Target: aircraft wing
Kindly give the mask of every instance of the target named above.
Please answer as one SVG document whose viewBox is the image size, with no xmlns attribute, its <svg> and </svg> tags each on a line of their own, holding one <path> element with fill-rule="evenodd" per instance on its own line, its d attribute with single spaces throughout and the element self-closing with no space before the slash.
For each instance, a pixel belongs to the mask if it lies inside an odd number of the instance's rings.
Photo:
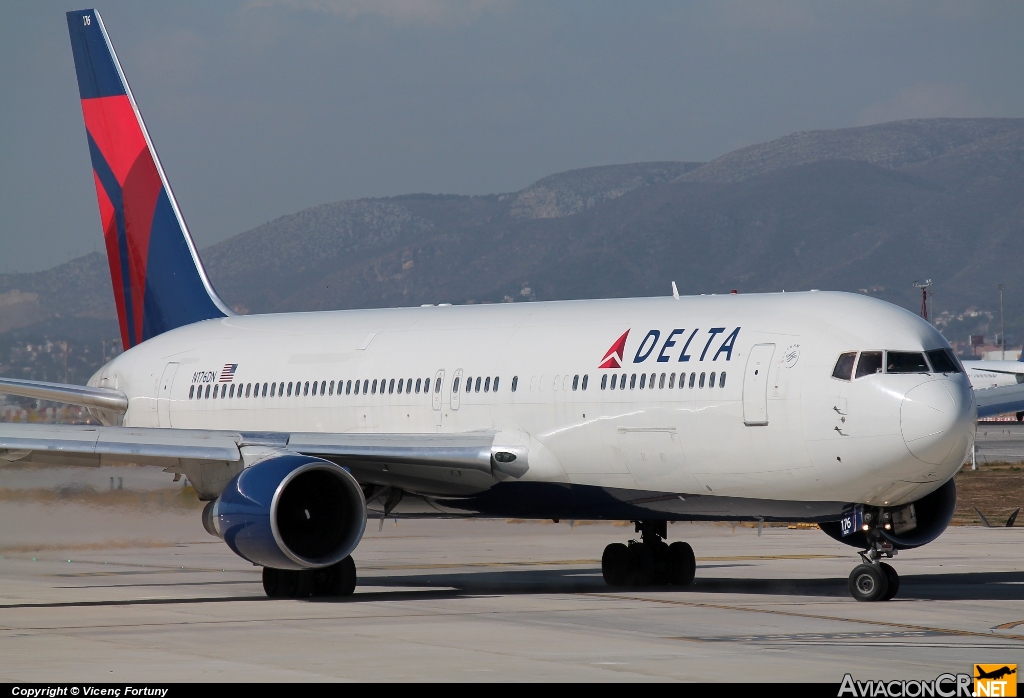
<svg viewBox="0 0 1024 698">
<path fill-rule="evenodd" d="M 0 423 L 0 461 L 75 466 L 131 464 L 163 467 L 166 471 L 185 474 L 203 499 L 216 497 L 226 483 L 249 463 L 276 452 L 290 452 L 325 458 L 348 468 L 360 482 L 438 492 L 486 488 L 493 484 L 492 459 L 496 431 L 449 434 L 362 434 L 299 432 L 239 432 L 212 430 Z M 526 453 L 521 447 L 501 447 L 516 452 L 520 462 L 503 470 L 519 477 L 526 468 Z"/>
<path fill-rule="evenodd" d="M 989 417 L 1013 412 L 1024 411 L 1024 384 L 1005 386 L 975 390 L 975 394 L 979 418 Z"/>
</svg>

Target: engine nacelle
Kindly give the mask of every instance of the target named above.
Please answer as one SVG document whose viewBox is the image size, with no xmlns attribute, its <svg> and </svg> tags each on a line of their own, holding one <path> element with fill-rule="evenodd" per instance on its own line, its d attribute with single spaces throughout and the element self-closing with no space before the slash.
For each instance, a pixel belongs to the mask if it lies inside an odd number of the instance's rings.
<svg viewBox="0 0 1024 698">
<path fill-rule="evenodd" d="M 367 513 L 365 498 L 357 481 L 346 469 L 327 461 L 307 456 L 286 454 L 269 458 L 245 469 L 230 481 L 218 499 L 208 504 L 203 513 L 203 523 L 210 533 L 223 539 L 234 552 L 248 561 L 267 567 L 296 570 L 325 567 L 341 561 L 356 548 L 364 532 Z"/>
<path fill-rule="evenodd" d="M 954 514 L 957 496 L 955 482 L 952 478 L 938 489 L 913 503 L 889 508 L 864 508 L 891 524 L 890 529 L 881 528 L 880 532 L 883 538 L 893 544 L 895 549 L 910 549 L 924 545 L 934 540 L 946 529 Z M 863 531 L 857 531 L 842 537 L 840 522 L 819 523 L 820 528 L 831 537 L 843 543 L 856 547 L 865 549 L 869 547 L 867 537 Z"/>
</svg>

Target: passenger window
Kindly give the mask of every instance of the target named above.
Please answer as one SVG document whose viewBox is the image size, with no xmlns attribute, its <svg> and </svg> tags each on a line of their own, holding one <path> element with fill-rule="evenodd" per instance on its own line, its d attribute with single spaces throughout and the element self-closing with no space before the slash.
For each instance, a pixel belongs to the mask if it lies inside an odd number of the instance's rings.
<svg viewBox="0 0 1024 698">
<path fill-rule="evenodd" d="M 910 352 L 886 351 L 886 373 L 928 373 L 930 370 L 922 352 Z"/>
<path fill-rule="evenodd" d="M 435 381 L 435 385 L 434 392 L 436 393 L 440 393 L 442 385 L 442 380 L 439 376 Z"/>
<path fill-rule="evenodd" d="M 422 379 L 418 378 L 416 380 L 415 389 L 415 393 L 418 394 L 420 393 L 422 382 L 421 384 Z"/>
<path fill-rule="evenodd" d="M 880 373 L 882 369 L 882 352 L 861 352 L 857 365 L 856 374 L 856 378 L 860 378 L 869 375 Z"/>
<path fill-rule="evenodd" d="M 726 375 L 727 375 L 725 371 L 722 371 L 719 377 L 719 386 L 720 388 L 724 388 L 726 383 Z"/>
<path fill-rule="evenodd" d="M 688 387 L 692 389 L 695 385 L 696 373 L 692 372 L 690 374 Z"/>
<path fill-rule="evenodd" d="M 668 386 L 669 390 L 674 388 L 676 374 L 675 373 L 671 373 L 670 375 L 669 373 L 669 382 Z"/>
<path fill-rule="evenodd" d="M 204 398 L 204 399 L 208 399 L 210 398 L 211 386 L 207 385 L 205 389 Z"/>
<path fill-rule="evenodd" d="M 484 391 L 485 393 L 489 392 L 491 379 L 490 377 L 486 377 L 485 381 L 484 382 Z"/>
<path fill-rule="evenodd" d="M 646 378 L 647 378 L 646 374 L 641 374 L 640 377 L 640 386 L 639 386 L 641 390 L 645 388 Z"/>
<path fill-rule="evenodd" d="M 512 381 L 512 385 L 511 388 L 512 392 L 516 392 L 517 388 L 518 380 L 518 376 L 514 376 Z"/>
<path fill-rule="evenodd" d="M 620 381 L 619 382 L 620 386 L 619 389 L 622 390 L 626 389 L 627 379 L 627 375 L 623 373 L 620 377 Z M 635 375 L 634 373 L 634 377 L 635 379 Z"/>
<path fill-rule="evenodd" d="M 583 375 L 582 386 L 582 390 L 587 390 L 588 382 L 588 374 Z"/>
<path fill-rule="evenodd" d="M 492 386 L 493 392 L 497 392 L 498 390 L 499 381 L 499 377 L 494 377 L 493 388 Z"/>
<path fill-rule="evenodd" d="M 265 382 L 262 387 L 262 390 L 261 397 L 267 397 L 268 383 Z"/>
<path fill-rule="evenodd" d="M 937 349 L 926 352 L 927 356 L 932 367 L 935 372 L 948 373 L 961 373 L 957 360 L 949 349 Z"/>
<path fill-rule="evenodd" d="M 333 396 L 334 394 L 335 381 L 333 380 L 329 382 L 328 393 L 329 396 Z M 340 381 L 339 383 L 339 388 L 340 386 Z M 339 392 L 340 394 L 340 389 Z"/>
<path fill-rule="evenodd" d="M 190 387 L 189 395 L 189 399 L 192 400 L 195 392 L 195 386 L 194 384 Z"/>
<path fill-rule="evenodd" d="M 399 379 L 398 384 L 398 393 L 400 394 L 404 392 L 404 379 Z"/>
<path fill-rule="evenodd" d="M 635 389 L 636 385 L 637 374 L 632 374 L 630 381 L 630 389 Z"/>
<path fill-rule="evenodd" d="M 457 393 L 459 389 L 460 381 L 460 377 L 456 376 L 454 380 L 453 387 L 452 389 L 453 393 Z"/>
<path fill-rule="evenodd" d="M 705 386 L 705 373 L 702 372 L 700 375 L 699 384 L 699 388 L 704 388 Z"/>
<path fill-rule="evenodd" d="M 250 397 L 251 384 L 247 383 L 246 386 L 245 392 L 245 396 L 246 398 Z"/>
<path fill-rule="evenodd" d="M 715 372 L 711 372 L 709 378 L 709 385 L 710 389 L 715 387 L 716 374 Z"/>
<path fill-rule="evenodd" d="M 617 382 L 618 374 L 613 374 L 611 377 L 611 390 L 615 390 Z"/>
<path fill-rule="evenodd" d="M 271 383 L 270 388 L 270 397 L 274 397 L 275 396 L 277 383 L 275 382 L 276 383 Z"/>
<path fill-rule="evenodd" d="M 852 377 L 856 356 L 856 352 L 848 352 L 840 355 L 833 370 L 832 377 L 846 381 L 850 381 Z"/>
<path fill-rule="evenodd" d="M 600 387 L 601 390 L 606 390 L 607 386 L 607 381 L 608 377 L 607 374 L 603 374 L 601 378 L 601 382 Z"/>
<path fill-rule="evenodd" d="M 662 373 L 659 380 L 659 389 L 663 389 L 665 388 L 666 378 L 666 374 Z"/>
<path fill-rule="evenodd" d="M 352 382 L 353 381 L 349 380 L 346 383 L 345 390 L 345 394 L 347 395 L 351 394 L 352 386 Z M 339 394 L 341 390 L 339 386 Z"/>
<path fill-rule="evenodd" d="M 685 383 L 686 373 L 682 371 L 679 375 L 679 381 L 678 385 L 681 390 L 685 387 Z"/>
<path fill-rule="evenodd" d="M 390 379 L 389 384 L 388 390 L 389 394 L 393 394 L 395 389 L 395 379 Z"/>
<path fill-rule="evenodd" d="M 475 381 L 474 392 L 480 392 L 481 386 L 481 379 L 480 377 L 476 377 Z"/>
<path fill-rule="evenodd" d="M 371 394 L 376 394 L 377 387 L 378 381 L 377 379 L 374 379 L 372 383 L 371 390 Z"/>
<path fill-rule="evenodd" d="M 293 382 L 289 382 L 287 386 L 287 396 L 291 398 L 293 386 Z"/>
<path fill-rule="evenodd" d="M 303 396 L 304 394 L 304 396 L 309 394 L 309 383 L 307 380 L 304 385 Z M 314 395 L 316 394 L 316 390 L 315 386 L 316 384 L 314 382 Z"/>
</svg>

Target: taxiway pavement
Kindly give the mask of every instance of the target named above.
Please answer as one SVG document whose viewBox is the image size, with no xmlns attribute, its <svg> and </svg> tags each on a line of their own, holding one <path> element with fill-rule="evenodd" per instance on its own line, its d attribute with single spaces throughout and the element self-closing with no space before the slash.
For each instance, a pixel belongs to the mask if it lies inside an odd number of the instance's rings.
<svg viewBox="0 0 1024 698">
<path fill-rule="evenodd" d="M 197 510 L 145 491 L 136 497 L 101 492 L 108 475 L 104 473 L 88 499 L 77 489 L 55 499 L 4 494 L 0 515 L 0 681 L 292 681 L 357 680 L 616 681 L 639 680 L 840 681 L 846 671 L 858 679 L 933 678 L 943 672 L 970 672 L 972 663 L 1024 662 L 1024 529 L 951 528 L 932 545 L 900 554 L 893 563 L 903 577 L 900 595 L 893 602 L 868 604 L 852 601 L 845 587 L 857 553 L 815 530 L 765 528 L 760 538 L 754 528 L 701 524 L 670 525 L 669 540 L 689 540 L 698 556 L 697 582 L 689 588 L 611 590 L 602 583 L 598 561 L 605 544 L 633 536 L 632 528 L 619 525 L 456 520 L 371 522 L 355 556 L 360 576 L 356 595 L 344 600 L 269 600 L 263 595 L 259 571 L 202 531 Z"/>
</svg>

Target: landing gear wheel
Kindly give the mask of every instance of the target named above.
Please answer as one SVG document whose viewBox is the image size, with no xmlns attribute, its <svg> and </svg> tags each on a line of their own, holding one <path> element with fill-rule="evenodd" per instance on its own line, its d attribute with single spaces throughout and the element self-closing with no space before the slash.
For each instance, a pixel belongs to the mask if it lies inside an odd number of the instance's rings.
<svg viewBox="0 0 1024 698">
<path fill-rule="evenodd" d="M 883 599 L 888 591 L 888 576 L 879 566 L 862 564 L 854 568 L 849 577 L 849 589 L 852 596 L 859 601 L 875 601 Z"/>
<path fill-rule="evenodd" d="M 621 587 L 627 585 L 629 574 L 629 550 L 626 545 L 619 543 L 612 543 L 605 548 L 602 558 L 602 572 L 605 582 L 611 587 Z"/>
<path fill-rule="evenodd" d="M 300 577 L 298 572 L 291 570 L 286 570 L 264 567 L 262 574 L 263 587 L 268 597 L 275 598 L 294 598 L 298 594 Z"/>
<path fill-rule="evenodd" d="M 895 569 L 890 565 L 884 562 L 879 564 L 887 579 L 887 590 L 882 599 L 886 601 L 890 600 L 896 596 L 899 590 L 900 584 L 899 576 Z"/>
<path fill-rule="evenodd" d="M 333 597 L 348 596 L 354 593 L 357 580 L 356 567 L 350 555 L 341 561 L 324 569 L 315 570 L 314 585 L 314 596 Z"/>
<path fill-rule="evenodd" d="M 655 571 L 654 555 L 650 545 L 640 544 L 631 544 L 628 548 L 628 557 L 629 565 L 627 582 L 629 586 L 648 586 L 654 583 Z"/>
<path fill-rule="evenodd" d="M 668 546 L 667 556 L 668 574 L 668 580 L 670 584 L 682 586 L 689 585 L 693 582 L 695 575 L 695 557 L 691 546 L 685 542 L 677 541 Z"/>
</svg>

